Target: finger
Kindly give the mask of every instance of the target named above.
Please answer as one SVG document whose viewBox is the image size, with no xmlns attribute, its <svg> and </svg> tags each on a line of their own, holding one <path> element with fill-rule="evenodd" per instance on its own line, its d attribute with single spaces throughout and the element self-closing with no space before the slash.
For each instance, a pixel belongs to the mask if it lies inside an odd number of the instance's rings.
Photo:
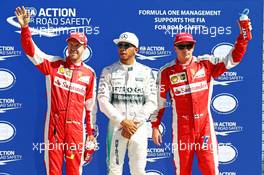
<svg viewBox="0 0 264 175">
<path fill-rule="evenodd" d="M 155 145 L 156 144 L 157 146 L 156 138 L 154 136 L 152 139 Z"/>
<path fill-rule="evenodd" d="M 133 133 L 134 135 L 137 130 L 138 129 L 136 129 L 131 130 L 131 134 L 130 132 L 131 136 Z"/>
<path fill-rule="evenodd" d="M 132 122 L 135 124 L 133 125 L 137 125 L 141 122 L 136 121 Z"/>
<path fill-rule="evenodd" d="M 240 33 L 242 33 L 241 27 L 239 21 L 237 19 L 238 28 L 239 26 Z"/>
<path fill-rule="evenodd" d="M 126 139 L 130 139 L 131 138 L 130 135 L 126 135 L 125 137 Z"/>
<path fill-rule="evenodd" d="M 22 15 L 22 10 L 19 6 L 18 8 L 19 14 Z"/>
<path fill-rule="evenodd" d="M 133 124 L 133 128 L 137 129 L 138 128 L 137 124 Z"/>
<path fill-rule="evenodd" d="M 137 130 L 137 128 L 132 128 L 131 131 L 133 135 Z"/>
<path fill-rule="evenodd" d="M 125 134 L 126 138 L 130 139 L 131 135 L 127 133 L 126 132 L 126 136 Z"/>
<path fill-rule="evenodd" d="M 22 6 L 22 13 L 25 14 L 26 14 L 26 10 L 24 6 Z"/>
<path fill-rule="evenodd" d="M 252 30 L 252 26 L 250 21 L 249 23 L 249 27 L 250 31 Z"/>
<path fill-rule="evenodd" d="M 123 131 L 122 134 L 122 136 L 126 138 L 130 138 L 130 134 L 127 133 L 129 132 Z"/>
<path fill-rule="evenodd" d="M 89 138 L 90 141 L 95 142 L 95 138 L 93 137 Z"/>
<path fill-rule="evenodd" d="M 17 12 L 15 10 L 14 12 L 17 18 L 19 16 Z"/>
<path fill-rule="evenodd" d="M 16 16 L 18 16 L 18 12 L 17 7 L 14 12 Z"/>
<path fill-rule="evenodd" d="M 30 11 L 28 10 L 26 10 L 26 17 L 29 18 L 31 17 Z"/>
<path fill-rule="evenodd" d="M 135 125 L 133 126 L 133 130 L 137 130 L 138 127 Z"/>
<path fill-rule="evenodd" d="M 29 11 L 26 12 L 26 17 L 29 18 L 31 17 L 29 16 L 31 16 Z"/>
<path fill-rule="evenodd" d="M 20 15 L 20 7 L 17 7 L 16 10 L 16 14 L 19 15 Z"/>
<path fill-rule="evenodd" d="M 137 127 L 134 125 L 132 125 L 126 128 L 123 128 L 127 131 L 134 132 L 137 130 Z"/>
<path fill-rule="evenodd" d="M 129 129 L 124 131 L 127 133 L 130 134 L 134 133 Z"/>
</svg>

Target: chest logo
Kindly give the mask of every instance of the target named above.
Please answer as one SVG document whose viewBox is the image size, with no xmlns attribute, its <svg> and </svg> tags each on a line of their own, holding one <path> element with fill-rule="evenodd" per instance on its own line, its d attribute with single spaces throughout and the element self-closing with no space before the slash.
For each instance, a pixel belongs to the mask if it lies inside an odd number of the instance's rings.
<svg viewBox="0 0 264 175">
<path fill-rule="evenodd" d="M 63 75 L 67 78 L 71 78 L 72 77 L 72 73 L 73 71 L 67 68 L 65 68 L 62 66 L 58 69 L 57 73 L 58 71 L 58 74 Z"/>
<path fill-rule="evenodd" d="M 90 76 L 82 76 L 78 78 L 78 81 L 88 84 L 89 84 Z"/>
<path fill-rule="evenodd" d="M 194 79 L 199 78 L 205 77 L 205 72 L 204 68 L 203 68 L 199 70 L 195 73 L 193 73 L 194 76 L 193 77 Z"/>
<path fill-rule="evenodd" d="M 170 75 L 170 80 L 171 84 L 175 84 L 183 82 L 186 82 L 187 80 L 186 73 L 184 72 L 179 73 Z"/>
</svg>

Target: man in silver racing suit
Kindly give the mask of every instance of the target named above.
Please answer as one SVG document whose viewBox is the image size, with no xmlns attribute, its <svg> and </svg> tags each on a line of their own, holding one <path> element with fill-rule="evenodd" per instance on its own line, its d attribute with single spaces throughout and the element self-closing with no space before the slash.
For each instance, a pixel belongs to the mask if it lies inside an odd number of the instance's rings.
<svg viewBox="0 0 264 175">
<path fill-rule="evenodd" d="M 118 62 L 104 68 L 100 78 L 98 92 L 98 99 L 100 110 L 109 118 L 109 122 L 107 144 L 107 151 L 108 175 L 121 175 L 126 151 L 128 148 L 128 152 L 130 171 L 132 175 L 145 175 L 145 171 L 147 152 L 147 129 L 146 122 L 154 111 L 157 109 L 157 102 L 156 83 L 151 68 L 136 62 L 135 55 L 138 50 L 138 39 L 134 33 L 126 32 L 120 35 L 119 39 L 115 39 L 114 41 L 118 46 L 118 52 L 120 59 Z"/>
</svg>

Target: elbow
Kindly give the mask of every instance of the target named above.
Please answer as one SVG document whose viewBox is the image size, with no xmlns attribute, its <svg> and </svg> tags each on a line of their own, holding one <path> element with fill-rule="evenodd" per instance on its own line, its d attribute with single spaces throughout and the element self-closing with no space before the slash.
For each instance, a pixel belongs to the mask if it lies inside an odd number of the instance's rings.
<svg viewBox="0 0 264 175">
<path fill-rule="evenodd" d="M 98 96 L 97 100 L 98 102 L 98 104 L 100 111 L 104 113 L 105 115 L 106 111 L 107 110 L 105 110 L 107 105 L 108 99 L 107 98 Z"/>
</svg>

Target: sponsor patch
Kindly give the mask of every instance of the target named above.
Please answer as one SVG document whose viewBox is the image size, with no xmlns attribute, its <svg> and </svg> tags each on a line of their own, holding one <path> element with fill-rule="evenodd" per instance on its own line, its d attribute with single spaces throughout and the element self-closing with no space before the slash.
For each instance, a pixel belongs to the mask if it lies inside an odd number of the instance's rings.
<svg viewBox="0 0 264 175">
<path fill-rule="evenodd" d="M 175 84 L 183 82 L 186 82 L 187 80 L 186 73 L 184 72 L 180 72 L 182 73 L 178 73 L 176 74 L 170 75 L 170 80 L 171 84 Z"/>
<path fill-rule="evenodd" d="M 140 77 L 136 77 L 135 79 L 136 81 L 140 81 L 143 82 L 144 78 Z"/>
<path fill-rule="evenodd" d="M 63 75 L 67 78 L 69 78 L 69 80 L 72 76 L 73 71 L 67 68 L 65 68 L 61 65 L 57 72 L 58 74 Z"/>
<path fill-rule="evenodd" d="M 90 78 L 90 76 L 82 76 L 80 77 L 79 77 L 78 81 L 88 84 L 89 84 Z"/>
<path fill-rule="evenodd" d="M 199 70 L 194 74 L 193 79 L 205 77 L 205 72 L 204 68 L 203 68 Z"/>
<path fill-rule="evenodd" d="M 193 83 L 188 85 L 184 85 L 176 87 L 173 88 L 174 94 L 177 96 L 179 96 L 192 93 L 202 91 L 208 89 L 208 86 L 206 81 L 200 81 L 202 82 Z"/>
<path fill-rule="evenodd" d="M 112 73 L 112 77 L 113 81 L 115 79 L 124 79 L 124 75 L 123 77 L 122 74 L 118 73 Z"/>
<path fill-rule="evenodd" d="M 55 77 L 54 81 L 54 85 L 65 90 L 69 90 L 74 93 L 76 93 L 81 95 L 85 95 L 86 91 L 86 87 L 82 85 L 76 83 L 72 83 L 69 81 L 62 79 L 58 77 Z"/>
</svg>

